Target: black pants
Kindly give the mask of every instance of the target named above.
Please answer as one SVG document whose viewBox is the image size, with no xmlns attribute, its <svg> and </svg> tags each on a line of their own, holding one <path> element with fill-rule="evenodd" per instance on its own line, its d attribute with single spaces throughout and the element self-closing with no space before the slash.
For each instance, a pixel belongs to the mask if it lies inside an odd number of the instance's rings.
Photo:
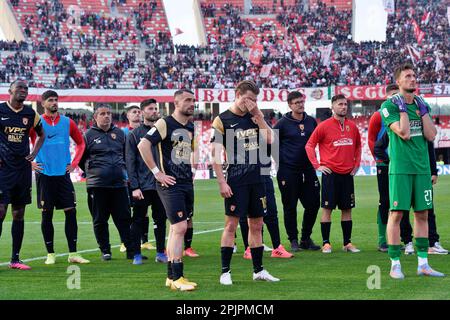
<svg viewBox="0 0 450 320">
<path fill-rule="evenodd" d="M 400 233 L 402 242 L 406 244 L 412 241 L 412 234 L 413 230 L 410 221 L 409 216 L 409 212 L 404 211 L 402 219 L 400 225 Z M 428 210 L 428 219 L 429 235 L 428 237 L 430 246 L 434 246 L 434 243 L 439 241 L 440 236 L 437 232 L 436 221 L 436 217 L 434 213 L 434 208 Z"/>
<path fill-rule="evenodd" d="M 263 219 L 264 222 L 265 223 L 271 237 L 272 243 L 273 248 L 276 249 L 280 244 L 280 238 L 278 216 L 275 194 L 272 178 L 270 176 L 264 177 L 266 190 L 267 212 Z M 249 228 L 248 224 L 247 217 L 241 215 L 239 222 L 245 248 L 249 247 L 248 246 L 248 233 Z"/>
<path fill-rule="evenodd" d="M 97 242 L 102 253 L 111 253 L 111 248 L 109 236 L 108 221 L 110 216 L 112 216 L 113 221 L 118 230 L 119 234 L 127 249 L 127 254 L 133 254 L 129 248 L 133 247 L 131 242 L 130 231 L 131 218 L 129 194 L 128 193 L 128 188 L 100 188 L 90 188 L 87 190 L 88 194 L 88 206 L 93 219 L 94 232 Z"/>
<path fill-rule="evenodd" d="M 143 200 L 134 200 L 133 207 L 133 213 L 131 227 L 131 236 L 133 243 L 134 253 L 136 254 L 141 252 L 140 243 L 141 245 L 141 236 L 143 232 L 144 220 L 148 210 L 148 208 L 151 204 L 152 210 L 152 217 L 154 221 L 154 230 L 158 253 L 163 253 L 165 248 L 166 223 L 167 217 L 162 203 L 158 195 L 156 190 L 146 190 L 142 191 L 144 198 Z"/>
<path fill-rule="evenodd" d="M 320 184 L 314 169 L 302 171 L 295 171 L 280 167 L 277 175 L 277 179 L 283 205 L 284 217 L 284 222 L 289 241 L 298 240 L 297 217 L 297 204 L 299 199 L 305 210 L 303 215 L 302 232 L 301 240 L 306 240 L 310 238 L 317 216 L 320 205 Z"/>
<path fill-rule="evenodd" d="M 379 203 L 378 208 L 380 213 L 380 217 L 383 224 L 387 224 L 389 215 L 389 209 L 390 205 L 389 200 L 389 166 L 377 166 L 377 177 L 379 196 Z"/>
</svg>

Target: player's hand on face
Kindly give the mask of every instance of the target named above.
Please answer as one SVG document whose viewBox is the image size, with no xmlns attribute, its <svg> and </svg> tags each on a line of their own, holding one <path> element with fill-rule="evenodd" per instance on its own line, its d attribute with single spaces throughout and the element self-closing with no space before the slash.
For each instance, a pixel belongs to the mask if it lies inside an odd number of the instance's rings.
<svg viewBox="0 0 450 320">
<path fill-rule="evenodd" d="M 255 117 L 262 116 L 262 112 L 261 111 L 257 106 L 256 102 L 253 101 L 249 99 L 245 99 L 245 105 L 248 111 L 251 115 Z"/>
<path fill-rule="evenodd" d="M 160 182 L 164 187 L 168 187 L 176 184 L 176 180 L 174 177 L 167 175 L 162 172 L 158 172 L 155 176 L 156 180 Z"/>
<path fill-rule="evenodd" d="M 354 167 L 352 171 L 351 170 L 350 175 L 354 176 L 358 170 L 360 168 L 358 167 Z"/>
<path fill-rule="evenodd" d="M 68 166 L 67 164 L 66 171 L 67 173 L 71 173 L 75 171 L 74 170 L 77 168 L 73 167 L 70 163 Z"/>
<path fill-rule="evenodd" d="M 31 164 L 32 170 L 36 172 L 42 172 L 43 168 L 42 169 L 42 165 L 43 164 L 32 161 Z"/>
<path fill-rule="evenodd" d="M 230 198 L 233 194 L 231 188 L 226 182 L 219 183 L 220 193 L 223 198 Z"/>
<path fill-rule="evenodd" d="M 406 103 L 403 96 L 399 94 L 395 94 L 395 95 L 391 97 L 391 101 L 398 107 L 400 112 L 407 112 L 407 108 Z"/>
<path fill-rule="evenodd" d="M 139 189 L 137 189 L 132 191 L 132 195 L 133 199 L 138 200 L 143 200 L 144 198 L 144 197 L 141 190 Z"/>
<path fill-rule="evenodd" d="M 320 166 L 317 170 L 321 172 L 326 175 L 327 174 L 331 174 L 332 172 L 332 170 L 325 166 Z"/>
</svg>

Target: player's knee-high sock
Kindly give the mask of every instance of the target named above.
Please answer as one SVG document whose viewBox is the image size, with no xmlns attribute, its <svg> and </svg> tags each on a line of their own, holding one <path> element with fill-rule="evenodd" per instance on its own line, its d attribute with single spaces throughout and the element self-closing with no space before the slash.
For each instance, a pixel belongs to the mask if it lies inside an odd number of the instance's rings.
<svg viewBox="0 0 450 320">
<path fill-rule="evenodd" d="M 265 222 L 266 226 L 268 230 L 272 241 L 273 249 L 277 249 L 281 242 L 280 237 L 279 227 L 278 220 L 275 216 L 275 219 L 267 219 Z"/>
<path fill-rule="evenodd" d="M 392 265 L 397 264 L 401 263 L 400 262 L 401 246 L 399 245 L 393 245 L 389 244 L 388 247 L 388 254 L 391 260 L 392 264 Z"/>
<path fill-rule="evenodd" d="M 193 229 L 192 227 L 188 227 L 184 236 L 184 242 L 185 250 L 191 247 L 192 240 L 193 236 Z"/>
<path fill-rule="evenodd" d="M 3 223 L 5 216 L 1 217 L 0 218 L 0 236 L 1 238 L 2 230 Z"/>
<path fill-rule="evenodd" d="M 167 264 L 167 278 L 171 280 L 173 280 L 172 266 L 172 262 L 169 260 Z"/>
<path fill-rule="evenodd" d="M 22 244 L 23 237 L 24 233 L 24 220 L 15 220 L 13 219 L 11 230 L 12 238 L 12 254 L 11 261 L 14 262 L 19 261 L 19 255 Z"/>
<path fill-rule="evenodd" d="M 159 219 L 161 220 L 154 221 L 154 228 L 153 226 L 156 243 L 156 249 L 158 253 L 163 253 L 165 248 L 166 225 L 166 219 Z M 186 230 L 189 231 L 189 229 Z M 148 231 L 148 226 L 147 229 Z M 147 240 L 148 242 L 148 237 Z"/>
<path fill-rule="evenodd" d="M 330 236 L 331 222 L 321 222 L 321 231 L 323 240 L 323 244 L 330 243 Z"/>
<path fill-rule="evenodd" d="M 415 243 L 417 251 L 418 259 L 418 265 L 420 266 L 424 264 L 428 264 L 428 251 L 429 243 L 428 238 L 415 238 Z"/>
<path fill-rule="evenodd" d="M 224 273 L 230 271 L 230 267 L 233 251 L 233 247 L 221 247 L 221 253 L 222 269 L 222 273 Z"/>
<path fill-rule="evenodd" d="M 76 214 L 76 210 L 77 209 L 73 208 L 72 209 L 65 211 L 65 233 L 69 249 L 69 252 L 76 252 L 77 250 L 77 231 L 78 233 Z"/>
<path fill-rule="evenodd" d="M 341 221 L 341 226 L 343 234 L 343 242 L 344 246 L 350 243 L 351 242 L 352 226 L 352 220 L 347 220 L 349 221 Z"/>
<path fill-rule="evenodd" d="M 262 246 L 260 247 L 254 248 L 250 248 L 251 252 L 253 265 L 254 273 L 257 273 L 263 270 L 262 260 L 263 256 L 264 247 Z"/>
<path fill-rule="evenodd" d="M 47 210 L 42 212 L 42 216 L 41 227 L 42 232 L 46 248 L 48 253 L 54 253 L 54 229 L 52 221 L 53 217 L 53 210 Z"/>
<path fill-rule="evenodd" d="M 143 227 L 141 238 L 142 243 L 144 243 L 148 242 L 148 238 L 149 224 L 149 218 L 147 215 L 145 218 L 144 216 L 143 224 L 142 229 Z M 155 238 L 156 236 L 156 229 L 155 231 Z M 156 227 L 156 225 L 153 226 Z"/>
<path fill-rule="evenodd" d="M 386 238 L 386 231 L 387 225 L 382 223 L 381 216 L 379 209 L 377 215 L 378 233 L 378 245 L 380 246 L 387 243 Z"/>
<path fill-rule="evenodd" d="M 243 243 L 246 250 L 249 246 L 248 239 L 249 230 L 248 223 L 245 217 L 244 220 L 239 219 L 241 220 L 239 221 L 242 237 Z"/>
<path fill-rule="evenodd" d="M 174 259 L 171 264 L 172 268 L 172 272 L 173 280 L 175 281 L 184 276 L 183 273 L 183 263 L 181 260 L 175 261 Z"/>
</svg>

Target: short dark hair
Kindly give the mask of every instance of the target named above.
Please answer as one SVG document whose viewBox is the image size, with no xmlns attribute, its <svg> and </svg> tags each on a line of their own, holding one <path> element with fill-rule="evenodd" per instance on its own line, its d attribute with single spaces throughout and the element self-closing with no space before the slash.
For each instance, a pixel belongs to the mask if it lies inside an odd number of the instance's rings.
<svg viewBox="0 0 450 320">
<path fill-rule="evenodd" d="M 147 106 L 151 104 L 157 104 L 157 101 L 155 99 L 151 98 L 152 99 L 147 99 L 141 102 L 140 105 L 140 109 L 142 110 Z"/>
<path fill-rule="evenodd" d="M 343 99 L 347 100 L 347 98 L 342 94 L 338 94 L 334 96 L 333 96 L 331 100 L 332 104 L 333 103 L 338 100 Z"/>
<path fill-rule="evenodd" d="M 301 92 L 297 91 L 293 91 L 289 93 L 287 99 L 288 103 L 290 104 L 293 100 L 304 97 L 304 96 Z"/>
<path fill-rule="evenodd" d="M 13 86 L 17 84 L 17 82 L 25 82 L 27 85 L 28 87 L 28 84 L 26 80 L 24 79 L 18 78 L 12 82 L 11 83 L 9 88 L 11 89 Z"/>
<path fill-rule="evenodd" d="M 96 104 L 94 107 L 94 113 L 97 112 L 98 109 L 103 108 L 108 108 L 110 111 L 112 108 L 109 104 L 99 103 L 101 104 Z"/>
<path fill-rule="evenodd" d="M 386 94 L 391 91 L 399 90 L 399 88 L 397 84 L 390 84 L 386 86 Z"/>
<path fill-rule="evenodd" d="M 177 90 L 174 94 L 174 98 L 176 98 L 178 96 L 183 94 L 184 93 L 188 93 L 194 95 L 195 95 L 194 92 L 191 91 L 191 90 L 184 88 Z"/>
<path fill-rule="evenodd" d="M 243 80 L 238 83 L 235 89 L 235 92 L 239 92 L 241 95 L 247 93 L 245 92 L 250 91 L 252 92 L 256 95 L 258 95 L 260 91 L 258 87 L 254 81 L 248 80 Z"/>
<path fill-rule="evenodd" d="M 41 96 L 41 101 L 45 101 L 51 97 L 55 97 L 58 98 L 58 96 L 57 92 L 56 92 L 52 90 L 48 90 L 44 92 Z"/>
<path fill-rule="evenodd" d="M 396 67 L 394 71 L 394 77 L 396 81 L 400 76 L 401 72 L 407 70 L 414 70 L 414 66 L 409 63 L 406 63 Z"/>
<path fill-rule="evenodd" d="M 138 110 L 140 109 L 139 106 L 135 105 L 132 105 L 128 107 L 127 106 L 126 111 L 127 113 L 132 110 L 134 109 L 138 109 Z"/>
</svg>

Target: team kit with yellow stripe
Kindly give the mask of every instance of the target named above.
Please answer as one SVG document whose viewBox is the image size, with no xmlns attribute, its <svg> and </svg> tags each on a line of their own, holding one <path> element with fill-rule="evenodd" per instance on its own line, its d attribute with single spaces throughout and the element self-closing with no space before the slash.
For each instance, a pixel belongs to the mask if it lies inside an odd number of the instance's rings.
<svg viewBox="0 0 450 320">
<path fill-rule="evenodd" d="M 211 141 L 224 146 L 225 156 L 225 172 L 226 182 L 232 190 L 232 196 L 224 199 L 225 215 L 235 217 L 262 218 L 267 213 L 266 192 L 264 177 L 268 173 L 261 157 L 261 143 L 266 143 L 261 137 L 260 129 L 249 112 L 241 116 L 227 110 L 215 118 L 212 124 L 213 135 Z M 407 144 L 388 127 L 392 124 L 400 120 L 398 106 L 389 100 L 383 104 L 380 112 L 386 125 L 390 140 L 389 149 L 391 160 L 389 171 L 390 211 L 408 211 L 412 206 L 416 212 L 432 208 L 432 194 L 430 166 L 426 139 L 423 135 L 423 126 L 421 117 L 417 112 L 417 104 L 409 104 L 407 109 L 411 131 L 411 139 Z M 194 125 L 190 120 L 184 126 L 171 115 L 158 120 L 142 139 L 146 139 L 156 148 L 155 161 L 159 169 L 166 175 L 175 178 L 176 184 L 168 186 L 162 184 L 158 181 L 156 185 L 157 192 L 164 206 L 167 217 L 172 225 L 191 219 L 194 211 L 193 154 L 195 150 Z M 28 134 L 32 127 L 37 133 L 42 130 L 41 118 L 31 107 L 25 106 L 19 111 L 14 111 L 8 103 L 1 103 L 0 108 L 0 204 L 18 204 L 23 205 L 31 203 L 31 163 L 24 158 L 30 153 Z"/>
<path fill-rule="evenodd" d="M 0 204 L 26 205 L 31 203 L 31 179 L 32 181 L 31 162 L 25 159 L 30 154 L 29 133 L 31 128 L 35 128 L 36 132 L 42 131 L 42 125 L 40 117 L 30 106 L 23 106 L 22 110 L 16 111 L 10 106 L 9 102 L 0 103 Z"/>
<path fill-rule="evenodd" d="M 163 203 L 169 221 L 173 224 L 192 218 L 194 205 L 194 197 L 193 178 L 191 162 L 191 158 L 194 147 L 194 126 L 192 122 L 183 125 L 176 120 L 173 116 L 168 116 L 157 121 L 153 127 L 144 138 L 149 140 L 153 145 L 157 146 L 157 157 L 156 162 L 161 171 L 170 176 L 176 178 L 176 184 L 170 187 L 162 186 L 161 183 L 157 183 L 157 191 Z"/>
</svg>

